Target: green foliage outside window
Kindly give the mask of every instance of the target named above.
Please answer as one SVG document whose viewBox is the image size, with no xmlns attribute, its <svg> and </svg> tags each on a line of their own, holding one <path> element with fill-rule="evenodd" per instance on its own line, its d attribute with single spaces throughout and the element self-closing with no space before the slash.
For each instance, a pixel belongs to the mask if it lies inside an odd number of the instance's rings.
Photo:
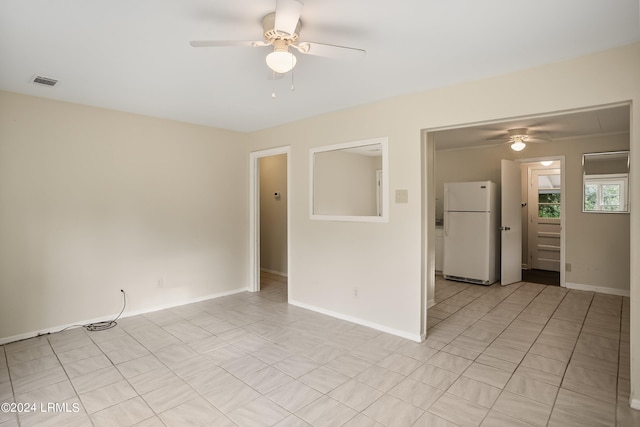
<svg viewBox="0 0 640 427">
<path fill-rule="evenodd" d="M 584 211 L 592 211 L 596 210 L 597 205 L 598 193 L 598 184 L 585 184 Z"/>
<path fill-rule="evenodd" d="M 560 193 L 540 193 L 539 196 L 539 203 L 555 203 L 559 204 L 560 202 Z"/>
<path fill-rule="evenodd" d="M 538 198 L 538 218 L 560 218 L 561 214 L 560 207 L 560 193 L 539 193 Z"/>
<path fill-rule="evenodd" d="M 584 211 L 621 211 L 621 196 L 622 186 L 618 184 L 586 184 L 584 188 Z"/>
<path fill-rule="evenodd" d="M 620 185 L 613 184 L 613 185 L 606 184 L 602 186 L 603 197 L 602 195 L 603 202 L 603 206 L 602 206 L 604 210 L 616 211 L 620 210 Z"/>
</svg>

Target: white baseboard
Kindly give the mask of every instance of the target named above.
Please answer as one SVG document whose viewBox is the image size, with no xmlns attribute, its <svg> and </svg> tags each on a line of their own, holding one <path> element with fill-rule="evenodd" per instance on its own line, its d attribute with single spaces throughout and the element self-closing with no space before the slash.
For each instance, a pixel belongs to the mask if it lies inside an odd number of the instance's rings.
<svg viewBox="0 0 640 427">
<path fill-rule="evenodd" d="M 640 399 L 638 399 L 630 398 L 630 406 L 631 408 L 636 410 L 640 410 Z"/>
<path fill-rule="evenodd" d="M 276 275 L 283 277 L 288 277 L 287 273 L 285 273 L 277 271 L 264 268 L 260 268 L 260 271 Z"/>
<path fill-rule="evenodd" d="M 427 308 L 429 308 L 435 305 L 436 303 L 435 299 L 431 299 L 427 301 Z"/>
<path fill-rule="evenodd" d="M 209 300 L 231 295 L 247 291 L 247 287 L 243 288 L 239 288 L 228 291 L 221 292 L 200 297 L 193 298 L 185 301 L 174 303 L 170 303 L 146 308 L 123 314 L 123 318 L 149 313 L 162 310 L 190 304 Z"/>
<path fill-rule="evenodd" d="M 569 282 L 565 282 L 565 287 L 571 289 L 586 291 L 597 292 L 607 294 L 629 297 L 630 295 L 630 291 L 621 289 L 590 285 Z"/>
<path fill-rule="evenodd" d="M 289 299 L 289 304 L 323 314 L 329 316 L 364 326 L 414 341 L 421 342 L 425 340 L 418 334 L 414 334 L 392 328 L 355 317 L 336 312 L 322 308 L 310 305 Z"/>
<path fill-rule="evenodd" d="M 98 322 L 109 321 L 115 318 L 117 313 L 96 318 L 80 320 L 72 323 L 49 327 L 42 330 L 29 332 L 12 336 L 0 338 L 0 345 L 48 334 L 58 332 L 65 328 L 82 327 L 78 325 L 85 325 Z M 247 287 L 208 295 L 187 300 L 180 302 L 175 302 L 146 308 L 134 311 L 125 311 L 120 318 L 132 317 L 137 315 L 149 313 L 179 306 L 210 300 L 247 291 Z"/>
</svg>

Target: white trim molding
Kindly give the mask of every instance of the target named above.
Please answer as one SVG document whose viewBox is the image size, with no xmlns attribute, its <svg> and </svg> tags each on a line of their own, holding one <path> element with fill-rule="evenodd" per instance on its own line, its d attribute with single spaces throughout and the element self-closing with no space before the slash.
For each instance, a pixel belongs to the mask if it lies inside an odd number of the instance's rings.
<svg viewBox="0 0 640 427">
<path fill-rule="evenodd" d="M 630 398 L 630 406 L 631 408 L 636 410 L 640 410 L 640 399 L 638 399 Z"/>
<path fill-rule="evenodd" d="M 260 206 L 260 196 L 259 191 L 260 185 L 259 162 L 260 158 L 283 154 L 287 154 L 287 188 L 291 189 L 291 150 L 290 146 L 283 146 L 274 148 L 256 151 L 249 153 L 250 168 L 249 173 L 249 282 L 248 291 L 256 292 L 260 290 Z M 291 246 L 291 229 L 290 225 L 291 211 L 291 196 L 288 194 L 287 201 L 287 265 L 291 267 L 291 253 L 289 249 Z M 289 279 L 287 286 L 288 293 L 291 286 L 291 280 Z"/>
<path fill-rule="evenodd" d="M 50 327 L 42 330 L 29 332 L 8 337 L 0 337 L 0 345 L 6 344 L 27 339 L 59 332 L 66 328 L 70 329 L 93 323 L 113 320 L 117 315 L 117 313 L 112 314 L 91 319 L 80 320 L 72 323 Z M 246 287 L 199 297 L 175 303 L 170 303 L 128 312 L 123 312 L 121 319 L 149 313 L 171 308 L 209 300 L 231 295 L 247 291 Z"/>
<path fill-rule="evenodd" d="M 262 272 L 268 273 L 279 276 L 284 277 L 288 277 L 288 274 L 286 273 L 281 272 L 261 267 L 260 270 Z"/>
<path fill-rule="evenodd" d="M 375 323 L 366 320 L 351 316 L 329 310 L 289 299 L 289 304 L 326 315 L 335 318 L 371 328 L 376 330 L 394 335 L 417 342 L 421 342 L 425 339 L 419 334 L 415 334 L 399 330 Z"/>
<path fill-rule="evenodd" d="M 318 147 L 312 147 L 309 152 L 310 153 L 309 160 L 309 217 L 311 220 L 334 221 L 359 222 L 378 223 L 388 223 L 390 218 L 389 211 L 390 201 L 389 192 L 389 160 L 388 137 L 380 137 L 378 138 L 348 142 Z M 382 214 L 378 216 L 320 214 L 314 213 L 315 169 L 315 154 L 332 151 L 366 146 L 380 144 L 382 152 Z"/>
<path fill-rule="evenodd" d="M 569 289 L 573 289 L 578 290 L 595 292 L 620 296 L 630 297 L 630 290 L 627 290 L 614 288 L 582 284 L 569 282 L 565 282 L 565 287 Z"/>
</svg>

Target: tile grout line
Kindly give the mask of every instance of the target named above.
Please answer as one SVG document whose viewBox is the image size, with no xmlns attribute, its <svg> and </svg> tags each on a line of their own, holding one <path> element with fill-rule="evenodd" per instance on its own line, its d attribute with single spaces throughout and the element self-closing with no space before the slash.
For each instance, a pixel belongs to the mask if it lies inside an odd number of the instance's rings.
<svg viewBox="0 0 640 427">
<path fill-rule="evenodd" d="M 43 337 L 45 337 L 46 342 L 53 354 L 56 358 L 60 367 L 64 372 L 67 379 L 73 388 L 73 386 L 69 377 L 51 343 L 49 340 L 49 334 L 33 337 L 28 339 Z M 53 385 L 57 385 L 65 381 L 64 380 L 48 385 L 44 386 L 31 390 L 25 393 L 29 393 L 37 391 Z M 13 381 L 12 376 L 10 370 L 9 371 L 9 375 L 12 382 L 12 389 L 14 401 L 16 401 L 17 397 L 15 393 L 15 389 L 13 387 Z M 74 392 L 88 417 L 88 414 L 78 395 L 74 387 Z M 17 417 L 19 425 L 22 425 L 22 418 L 18 412 Z M 41 359 L 42 358 L 37 358 L 23 363 L 28 363 L 28 362 Z M 7 368 L 9 369 L 8 364 L 8 359 L 7 362 Z M 5 354 L 6 357 L 6 351 Z"/>
<path fill-rule="evenodd" d="M 228 413 L 224 412 L 213 404 L 203 395 L 198 391 L 190 384 L 183 378 L 179 375 L 175 373 L 175 371 L 163 361 L 157 358 L 154 351 L 153 351 L 152 351 L 134 337 L 127 331 L 122 328 L 124 332 L 147 350 L 151 354 L 163 365 L 183 382 L 200 397 L 207 401 L 210 404 L 217 410 L 226 418 L 234 422 L 228 415 Z M 265 397 L 288 413 L 288 416 L 284 418 L 286 418 L 291 415 L 295 415 L 285 408 L 284 409 L 281 405 L 274 401 L 264 394 L 257 390 L 252 386 L 226 369 L 212 361 L 217 367 L 223 370 L 230 375 L 248 387 L 249 387 L 261 395 L 260 397 Z M 168 333 L 179 340 L 180 340 L 181 344 L 188 346 L 191 348 L 188 343 L 184 342 L 178 337 L 173 334 L 165 329 L 164 326 L 157 323 L 152 320 L 147 318 L 151 322 L 157 327 Z M 241 329 L 250 333 L 252 332 L 246 330 L 245 326 L 260 322 L 257 320 L 246 325 L 238 326 L 240 325 L 234 325 L 237 329 Z M 194 324 L 188 319 L 172 311 L 172 314 L 176 315 L 185 321 L 189 322 L 189 323 L 199 327 L 199 326 Z M 151 408 L 142 395 L 138 393 L 138 394 L 147 404 L 156 416 L 160 417 L 160 414 L 157 414 L 155 410 Z M 245 405 L 259 399 L 259 397 L 255 397 L 257 398 L 250 401 L 251 402 L 246 402 Z M 158 348 L 159 349 L 154 350 L 156 351 L 169 346 L 169 345 Z M 219 336 L 210 332 L 208 332 L 213 336 Z M 196 351 L 197 355 L 203 356 L 202 354 Z M 218 317 L 208 312 L 207 313 L 212 316 L 215 317 Z M 228 345 L 232 345 L 234 344 L 228 341 Z M 245 352 L 249 356 L 255 357 L 250 354 Z M 114 365 L 116 369 L 120 372 L 116 365 Z M 251 304 L 250 301 L 246 303 Z M 136 389 L 129 383 L 132 387 L 132 388 Z M 296 380 L 294 377 L 292 380 Z M 271 364 L 267 366 L 272 366 Z M 125 379 L 129 382 L 127 378 Z M 284 373 L 282 374 L 289 375 Z M 310 402 L 309 404 L 314 403 Z"/>
<path fill-rule="evenodd" d="M 11 388 L 12 395 L 14 403 L 18 403 L 16 401 L 15 387 L 14 389 L 13 379 L 9 368 L 8 361 L 8 356 L 6 350 L 6 345 L 1 345 L 5 360 L 5 365 L 7 370 L 7 374 L 8 378 Z M 19 413 L 15 413 L 15 419 L 19 427 L 22 424 L 20 420 Z"/>
<path fill-rule="evenodd" d="M 556 402 L 566 375 L 567 370 L 575 352 L 575 348 L 576 348 L 581 335 L 584 328 L 584 324 L 587 316 L 595 298 L 595 294 L 594 292 L 589 302 L 589 304 L 581 323 L 580 330 L 577 335 L 577 337 L 572 349 L 568 360 L 563 372 L 553 404 L 551 407 L 552 409 L 546 424 L 547 426 L 550 421 L 551 417 L 555 408 Z M 572 291 L 570 290 L 566 295 L 568 296 Z"/>
<path fill-rule="evenodd" d="M 65 373 L 66 376 L 78 399 L 82 405 L 93 426 L 94 424 L 93 419 L 86 409 L 80 397 L 80 394 L 77 389 L 68 373 L 66 368 L 59 358 L 58 354 L 49 339 L 50 334 L 47 338 L 47 341 L 51 347 L 53 352 Z M 110 362 L 112 367 L 116 369 L 126 382 L 136 391 L 137 397 L 144 399 L 135 389 L 126 377 L 124 377 L 116 365 L 100 346 L 98 342 L 95 341 L 87 331 L 84 331 L 85 336 L 98 348 L 103 356 Z M 95 414 L 101 411 L 112 407 L 124 402 L 134 399 L 136 397 L 133 397 L 121 402 L 103 408 L 93 413 Z M 105 386 L 90 390 L 85 393 L 88 393 L 114 384 L 120 381 L 116 381 L 116 382 L 105 385 Z M 141 345 L 135 338 L 128 334 L 128 332 L 121 327 L 120 328 L 121 330 Z M 117 339 L 119 337 L 115 337 L 110 340 L 102 341 L 105 342 Z M 157 415 L 153 409 L 147 404 L 152 412 Z M 82 359 L 77 360 L 84 360 L 97 356 L 93 356 Z M 95 373 L 97 371 L 92 371 L 86 374 Z M 59 331 L 53 334 L 61 333 L 65 331 Z M 104 332 L 102 331 L 92 331 L 95 332 Z M 148 351 L 148 349 L 144 348 Z M 152 417 L 146 418 L 148 419 Z M 141 420 L 141 422 L 145 420 Z"/>
<path fill-rule="evenodd" d="M 136 397 L 140 397 L 155 416 L 159 416 L 143 397 L 133 386 L 130 382 L 128 378 L 125 377 L 117 366 L 113 361 L 93 338 L 87 332 L 87 336 L 100 351 L 123 378 L 132 389 L 136 392 L 136 396 L 130 398 L 122 402 L 117 403 L 113 405 L 103 408 L 97 411 L 92 414 L 88 414 L 91 421 L 95 426 L 92 416 L 90 416 L 125 402 L 135 399 Z M 126 335 L 130 337 L 139 344 L 142 345 L 141 343 L 128 333 L 125 329 L 120 326 L 120 328 Z M 140 423 L 154 417 L 149 417 L 145 419 L 138 422 Z M 80 400 L 80 394 L 76 392 Z M 144 345 L 145 350 L 149 351 Z M 117 324 L 114 328 L 118 328 Z M 105 340 L 106 342 L 111 340 Z M 111 385 L 116 383 L 112 383 Z"/>
<path fill-rule="evenodd" d="M 354 411 L 355 413 L 354 415 L 343 423 L 344 424 L 348 423 L 356 417 L 360 415 L 366 416 L 364 413 L 365 410 L 371 406 L 376 402 L 382 398 L 386 393 L 386 392 L 366 407 L 360 411 L 347 405 L 346 404 L 335 399 L 331 396 L 329 394 L 341 386 L 352 380 L 357 382 L 361 384 L 368 385 L 363 383 L 354 377 L 348 377 L 351 378 L 344 383 L 332 389 L 327 392 L 323 392 L 312 387 L 303 382 L 299 381 L 299 378 L 291 377 L 293 382 L 299 382 L 304 385 L 319 393 L 321 396 L 309 402 L 300 408 L 296 412 L 300 411 L 309 406 L 315 403 L 324 397 L 328 398 L 349 409 Z M 275 401 L 267 395 L 260 392 L 261 391 L 255 390 L 259 393 L 266 398 L 283 409 L 289 414 L 286 418 L 293 416 L 305 422 L 302 418 L 295 413 L 291 412 L 287 409 L 282 407 L 279 403 Z M 240 378 L 239 378 L 232 373 L 223 368 L 224 367 L 218 366 L 248 386 L 252 388 L 253 387 Z M 334 358 L 324 363 L 320 364 L 317 368 L 312 369 L 310 372 L 312 372 L 317 369 L 324 367 Z M 299 356 L 306 357 L 301 352 L 297 351 L 293 353 L 291 357 Z M 268 364 L 268 366 L 273 368 L 286 375 L 289 376 L 289 374 L 280 370 L 272 364 Z M 267 339 L 272 345 L 276 345 L 280 346 L 280 344 L 267 338 Z M 287 323 L 287 325 L 295 324 L 301 320 L 294 320 L 291 322 Z M 344 348 L 343 346 L 337 345 L 342 349 L 351 351 L 354 348 Z M 370 367 L 379 366 L 376 361 Z M 244 330 L 246 325 L 238 327 Z M 254 357 L 252 353 L 246 353 L 251 356 Z M 253 324 L 258 323 L 258 321 L 250 323 Z M 376 338 L 372 338 L 367 341 L 370 341 Z M 253 304 L 255 302 L 251 301 L 249 303 Z M 284 303 L 288 306 L 288 301 Z M 348 331 L 343 332 L 338 335 L 348 332 Z M 326 338 L 320 337 L 321 338 L 326 340 Z M 252 333 L 251 330 L 247 332 Z M 376 337 L 381 335 L 379 333 Z M 309 359 L 312 360 L 316 362 L 314 359 Z M 231 342 L 230 345 L 234 345 Z M 330 370 L 331 368 L 326 367 Z"/>
<path fill-rule="evenodd" d="M 472 324 L 468 326 L 457 334 L 455 338 L 446 344 L 449 345 L 457 338 L 461 336 L 463 332 L 474 326 L 477 322 L 481 320 L 492 312 L 509 297 L 512 295 L 524 286 L 524 283 L 523 283 L 511 292 L 505 296 L 487 312 L 481 317 L 475 320 Z M 487 287 L 485 291 L 483 291 L 481 296 L 475 298 L 454 312 L 450 314 L 447 318 L 443 319 L 443 321 L 448 319 L 452 316 L 457 313 L 464 308 L 474 303 L 480 298 L 489 294 L 499 292 L 497 291 L 492 292 L 490 287 Z M 500 333 L 488 344 L 487 344 L 482 352 L 472 360 L 472 363 L 476 361 L 479 356 L 483 354 L 484 350 L 485 350 L 507 329 L 510 324 L 514 322 L 517 318 L 517 315 L 508 325 L 504 327 Z M 453 385 L 464 373 L 469 368 L 467 367 L 462 373 L 458 374 L 456 373 L 458 376 L 455 381 L 451 384 L 443 391 L 443 395 L 448 392 L 448 391 Z M 531 303 L 544 289 L 542 289 L 536 293 L 536 294 L 526 306 L 522 308 L 518 314 L 522 313 Z M 445 299 L 441 303 L 454 296 L 469 289 L 474 289 L 472 288 L 467 288 Z M 480 422 L 480 425 L 494 406 L 492 404 L 492 407 L 488 409 L 487 414 L 485 414 Z M 445 346 L 437 351 L 444 351 Z M 498 289 L 506 289 L 504 288 L 495 288 Z M 428 361 L 424 362 L 428 364 Z M 502 389 L 500 393 L 502 395 Z M 466 401 L 467 399 L 462 398 Z M 433 403 L 435 404 L 435 400 Z"/>
<path fill-rule="evenodd" d="M 560 300 L 544 325 L 540 330 L 540 331 L 533 342 L 529 347 L 529 349 L 525 354 L 525 358 L 528 353 L 530 349 L 535 343 L 542 333 L 547 325 L 562 303 L 571 292 L 572 291 L 568 290 L 564 294 Z M 512 295 L 525 285 L 522 285 L 519 287 L 504 298 L 495 306 L 487 313 L 468 327 L 458 334 L 458 337 L 462 335 L 462 333 L 471 327 L 475 325 L 476 322 L 483 319 L 488 315 L 506 299 Z M 530 305 L 535 301 L 535 299 L 547 288 L 544 288 L 536 293 L 535 297 L 531 299 L 529 303 L 520 310 L 518 314 L 519 315 Z M 498 339 L 501 334 L 516 320 L 517 320 L 518 316 L 516 316 L 502 331 L 498 336 L 492 340 L 490 344 L 485 347 L 485 351 L 493 342 Z M 490 411 L 493 410 L 493 406 L 505 390 L 504 388 L 500 390 L 500 395 L 496 399 L 483 418 L 481 423 L 485 420 Z M 509 380 L 512 378 L 515 372 L 520 365 L 522 360 L 516 364 L 516 368 L 514 370 L 510 375 Z M 477 300 L 475 300 L 460 308 L 463 308 L 471 304 Z M 445 390 L 445 394 L 446 393 L 453 384 L 452 384 Z M 552 412 L 555 405 L 555 398 L 554 400 L 554 405 L 551 405 Z M 570 359 L 567 363 L 567 367 L 565 367 L 565 373 L 569 363 Z M 561 386 L 561 383 L 558 387 L 558 393 Z M 550 418 L 551 412 L 547 421 L 547 425 Z M 574 344 L 574 350 L 577 343 L 577 339 L 576 338 L 576 344 Z M 462 376 L 466 370 L 458 376 Z M 505 388 L 506 386 L 509 381 L 505 384 Z M 564 379 L 564 373 L 562 377 Z M 527 281 L 523 283 L 528 283 Z M 483 295 L 487 293 L 486 291 Z M 483 354 L 484 351 L 480 353 Z M 476 357 L 474 361 L 478 358 Z M 590 299 L 593 300 L 593 297 Z M 441 301 L 443 302 L 447 300 Z M 509 414 L 505 414 L 509 416 Z M 585 316 L 586 319 L 586 313 Z M 584 325 L 584 319 L 583 322 Z M 557 399 L 557 393 L 556 396 Z"/>
<path fill-rule="evenodd" d="M 126 330 L 122 328 L 124 332 L 151 354 L 154 358 L 191 389 L 198 396 L 205 400 L 225 417 L 233 422 L 226 412 L 224 412 L 213 404 L 203 395 L 181 376 L 179 375 L 169 366 L 162 360 L 158 358 L 155 352 L 172 345 L 170 344 L 151 350 Z M 146 316 L 142 315 L 156 327 L 161 329 L 165 332 L 179 340 L 181 345 L 185 345 L 191 348 L 189 344 L 183 341 L 173 333 L 165 329 L 166 325 L 162 325 L 149 318 Z M 154 414 L 160 418 L 160 414 L 153 409 L 146 400 L 129 381 L 129 379 L 125 378 L 140 398 L 144 401 Z M 206 330 L 197 325 L 193 324 L 190 320 L 170 309 L 168 311 L 182 319 L 182 320 L 194 325 L 204 330 Z M 215 365 L 245 384 L 249 387 L 254 388 L 242 380 L 231 373 L 221 366 L 212 361 Z M 244 329 L 244 326 L 233 325 L 238 329 Z M 114 366 L 122 376 L 122 374 L 116 364 Z M 218 318 L 218 317 L 211 313 L 207 312 L 210 316 Z M 208 331 L 212 336 L 218 337 L 219 336 Z M 145 356 L 141 356 L 130 360 L 135 360 Z M 199 356 L 203 355 L 196 351 Z M 166 410 L 174 409 L 176 407 L 173 407 Z M 257 323 L 257 321 L 251 323 L 249 324 Z M 157 390 L 157 389 L 150 391 L 151 392 Z M 232 345 L 230 342 L 228 345 Z"/>
<path fill-rule="evenodd" d="M 211 404 L 215 408 L 228 419 L 230 419 L 227 415 L 212 404 L 191 385 L 180 376 L 176 374 L 174 370 L 170 367 L 163 361 L 156 356 L 155 351 L 158 351 L 171 345 L 171 344 L 166 345 L 157 349 L 153 351 L 146 346 L 132 335 L 124 328 L 120 327 L 124 333 L 140 345 L 147 351 L 160 363 L 185 384 L 197 395 L 201 397 Z M 127 400 L 135 399 L 135 397 L 139 397 L 144 401 L 147 406 L 158 419 L 163 420 L 160 416 L 161 414 L 156 412 L 156 411 L 149 403 L 144 397 L 133 385 L 129 380 L 129 378 L 125 377 L 117 366 L 102 349 L 99 344 L 94 342 L 103 353 L 110 361 L 114 367 L 127 382 L 132 389 L 136 392 L 136 396 Z M 160 325 L 143 315 L 142 316 L 159 328 L 181 341 L 182 345 L 183 344 L 188 346 L 188 344 L 183 342 L 180 339 Z M 184 320 L 188 320 L 172 311 L 170 312 Z M 129 360 L 136 360 L 146 356 L 145 355 Z M 176 408 L 174 407 L 168 408 L 165 412 L 169 410 Z M 150 393 L 158 389 L 157 388 L 148 392 Z M 153 418 L 150 417 L 146 419 Z M 141 422 L 145 420 L 139 421 Z"/>
<path fill-rule="evenodd" d="M 535 297 L 532 298 L 526 306 L 525 306 L 519 311 L 517 316 L 503 329 L 501 333 L 497 336 L 492 341 L 485 349 L 485 350 L 502 335 L 507 328 L 517 320 L 519 315 L 528 307 L 532 304 L 535 300 L 546 288 L 543 288 L 536 293 Z M 505 388 L 500 388 L 500 393 L 486 413 L 481 420 L 479 425 L 481 425 L 487 417 L 492 410 L 495 404 L 503 393 L 507 385 L 515 373 L 515 372 L 522 362 L 522 358 L 516 365 L 516 367 L 510 375 L 508 380 L 505 383 Z M 566 292 L 558 303 L 555 309 L 545 324 L 540 330 L 540 331 L 533 342 L 529 347 L 529 349 L 525 352 L 525 356 L 523 356 L 523 359 L 539 337 L 551 318 L 562 302 L 570 292 Z M 524 284 L 517 289 L 506 297 L 505 299 L 512 295 L 518 290 L 522 288 Z M 490 312 L 483 316 L 480 320 L 490 313 Z M 461 375 L 462 376 L 466 372 L 466 368 L 465 370 Z M 503 413 L 502 412 L 496 409 L 496 411 Z M 512 416 L 508 414 L 504 415 Z M 527 424 L 529 423 L 522 421 Z M 500 302 L 504 301 L 504 299 Z"/>
<path fill-rule="evenodd" d="M 65 373 L 65 375 L 75 393 L 75 394 L 83 408 L 88 418 L 92 425 L 95 425 L 92 419 L 80 397 L 80 395 L 77 390 L 70 377 L 64 365 L 61 361 L 57 352 L 51 342 L 50 338 L 51 334 L 46 335 L 47 343 L 48 343 L 58 362 Z M 64 332 L 64 330 L 59 332 L 57 333 Z"/>
<path fill-rule="evenodd" d="M 624 298 L 620 299 L 619 315 L 620 317 L 618 335 L 618 359 L 617 357 L 618 366 L 616 371 L 615 398 L 615 405 L 614 420 L 616 427 L 618 424 L 618 411 L 619 397 L 620 375 L 622 351 L 622 333 L 624 309 Z"/>
</svg>

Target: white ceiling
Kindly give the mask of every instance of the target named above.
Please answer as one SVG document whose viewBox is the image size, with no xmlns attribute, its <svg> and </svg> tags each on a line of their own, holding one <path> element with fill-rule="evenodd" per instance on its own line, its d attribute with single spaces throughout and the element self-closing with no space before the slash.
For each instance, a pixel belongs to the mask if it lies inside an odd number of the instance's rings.
<svg viewBox="0 0 640 427">
<path fill-rule="evenodd" d="M 303 0 L 301 40 L 357 47 L 367 50 L 366 58 L 356 63 L 299 55 L 295 73 L 295 92 L 289 91 L 290 78 L 268 81 L 264 59 L 270 48 L 191 48 L 188 41 L 198 39 L 261 40 L 261 17 L 275 10 L 275 0 L 1 0 L 0 5 L 0 89 L 21 93 L 241 131 L 252 131 L 403 94 L 493 76 L 640 41 L 639 0 L 401 0 L 393 2 L 382 0 Z M 29 82 L 35 74 L 60 80 L 55 88 L 37 86 Z M 274 88 L 278 97 L 270 97 Z"/>
</svg>

